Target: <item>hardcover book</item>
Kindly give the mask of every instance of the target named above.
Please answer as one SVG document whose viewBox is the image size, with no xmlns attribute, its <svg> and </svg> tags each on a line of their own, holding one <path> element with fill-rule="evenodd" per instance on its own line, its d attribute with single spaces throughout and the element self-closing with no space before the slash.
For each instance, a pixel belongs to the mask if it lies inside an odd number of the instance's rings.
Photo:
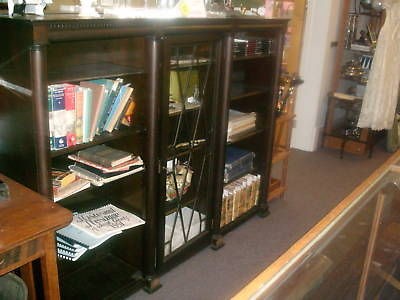
<svg viewBox="0 0 400 300">
<path fill-rule="evenodd" d="M 112 132 L 116 125 L 118 121 L 119 120 L 124 108 L 130 97 L 133 91 L 133 88 L 128 86 L 129 85 L 123 85 L 120 89 L 119 93 L 117 97 L 110 110 L 110 112 L 107 119 L 105 124 L 103 130 L 108 132 Z"/>
<path fill-rule="evenodd" d="M 92 82 L 86 81 L 82 81 L 84 82 L 80 82 L 80 86 L 84 87 L 89 88 L 92 90 L 92 102 L 91 121 L 89 137 L 89 141 L 92 141 L 95 135 L 99 118 L 101 109 L 105 100 L 105 87 L 104 85 L 100 85 Z"/>
<path fill-rule="evenodd" d="M 125 162 L 130 160 L 133 158 L 133 154 L 129 152 L 113 148 L 102 144 L 103 145 L 98 145 L 91 147 L 82 150 L 77 153 L 78 157 L 97 163 L 105 167 L 114 167 Z"/>
<path fill-rule="evenodd" d="M 133 166 L 143 166 L 143 162 L 140 156 L 137 156 L 125 162 L 114 167 L 105 167 L 101 165 L 85 159 L 74 154 L 69 154 L 68 158 L 74 161 L 81 163 L 90 167 L 95 168 L 99 170 L 103 173 L 111 173 L 123 171 L 127 171 Z"/>
</svg>

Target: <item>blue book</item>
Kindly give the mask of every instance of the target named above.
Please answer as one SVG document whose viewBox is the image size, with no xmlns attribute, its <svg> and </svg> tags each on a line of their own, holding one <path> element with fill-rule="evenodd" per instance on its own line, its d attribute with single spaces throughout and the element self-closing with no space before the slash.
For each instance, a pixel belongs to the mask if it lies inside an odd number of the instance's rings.
<svg viewBox="0 0 400 300">
<path fill-rule="evenodd" d="M 123 80 L 119 78 L 114 81 L 110 92 L 106 100 L 105 99 L 104 109 L 99 119 L 98 132 L 99 133 L 103 132 L 104 130 L 104 126 L 107 120 L 109 115 L 111 112 L 112 107 L 114 103 L 117 99 L 118 94 L 119 96 L 119 91 L 122 85 Z"/>
<path fill-rule="evenodd" d="M 129 86 L 131 84 L 128 84 L 124 85 L 120 88 L 119 93 L 111 108 L 110 107 L 110 112 L 104 125 L 103 130 L 108 132 L 112 132 L 119 117 L 122 112 L 123 108 L 129 99 L 130 96 L 133 90 L 134 89 Z"/>
<path fill-rule="evenodd" d="M 51 149 L 55 150 L 65 148 L 67 147 L 67 130 L 65 126 L 64 118 L 65 104 L 65 95 L 64 97 L 65 90 L 65 86 L 62 84 L 58 84 L 56 85 L 50 85 L 48 88 L 48 97 L 49 119 L 50 141 Z"/>
<path fill-rule="evenodd" d="M 224 176 L 224 182 L 226 183 L 247 173 L 253 170 L 253 160 L 255 155 L 253 152 L 232 146 L 228 146 L 226 149 L 225 165 Z"/>
</svg>

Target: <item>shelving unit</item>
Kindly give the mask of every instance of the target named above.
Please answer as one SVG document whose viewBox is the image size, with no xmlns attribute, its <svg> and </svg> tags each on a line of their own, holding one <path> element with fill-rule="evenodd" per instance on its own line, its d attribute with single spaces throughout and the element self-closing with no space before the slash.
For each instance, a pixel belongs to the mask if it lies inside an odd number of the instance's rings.
<svg viewBox="0 0 400 300">
<path fill-rule="evenodd" d="M 126 35 L 113 39 L 95 37 L 96 30 L 86 32 L 79 36 L 68 35 L 65 30 L 58 30 L 57 25 L 60 21 L 47 22 L 37 25 L 34 18 L 26 22 L 4 18 L 0 20 L 2 31 L 11 41 L 14 30 L 18 30 L 22 36 L 30 36 L 30 30 L 37 30 L 39 26 L 46 34 L 29 40 L 17 39 L 8 47 L 2 47 L 1 53 L 2 63 L 1 78 L 10 84 L 8 88 L 3 85 L 0 90 L 1 97 L 2 116 L 7 118 L 1 129 L 3 143 L 8 146 L 2 150 L 1 169 L 25 184 L 52 199 L 52 187 L 50 173 L 51 166 L 66 169 L 72 164 L 67 155 L 98 144 L 104 144 L 142 156 L 146 156 L 144 144 L 145 114 L 148 87 L 147 82 L 148 73 L 144 62 L 134 58 L 145 56 L 145 40 L 143 36 L 135 34 Z M 137 104 L 135 118 L 135 126 L 122 128 L 116 131 L 95 137 L 94 141 L 59 150 L 50 150 L 49 137 L 49 116 L 47 100 L 47 87 L 52 84 L 67 83 L 78 84 L 83 80 L 118 77 L 135 87 Z M 143 246 L 144 228 L 140 226 L 123 232 L 94 249 L 89 250 L 77 262 L 59 259 L 59 272 L 62 297 L 66 299 L 79 298 L 102 298 L 106 296 L 129 293 L 143 286 L 143 281 L 139 274 L 143 270 L 144 254 Z M 140 172 L 100 187 L 92 187 L 59 201 L 60 204 L 74 212 L 83 212 L 110 203 L 147 220 L 144 180 L 144 173 Z M 17 124 L 10 132 L 8 125 Z M 18 47 L 17 56 L 14 51 L 13 47 Z M 7 152 L 10 148 L 15 150 Z"/>
<path fill-rule="evenodd" d="M 265 215 L 269 212 L 266 200 L 272 151 L 273 117 L 286 19 L 239 18 L 181 19 L 167 20 L 95 18 L 77 18 L 61 15 L 51 15 L 43 17 L 28 16 L 15 18 L 0 17 L 0 29 L 8 42 L 0 50 L 0 171 L 53 200 L 51 167 L 67 167 L 71 162 L 66 156 L 93 146 L 103 144 L 142 156 L 145 167 L 143 171 L 100 186 L 94 186 L 59 201 L 61 205 L 75 212 L 83 212 L 109 203 L 135 214 L 146 221 L 144 225 L 126 230 L 86 253 L 76 261 L 59 261 L 61 292 L 64 299 L 77 299 L 122 297 L 142 287 L 151 292 L 160 287 L 159 275 L 220 236 L 258 212 Z M 81 80 L 121 78 L 134 87 L 136 104 L 133 125 L 96 136 L 93 141 L 58 150 L 50 150 L 48 86 L 52 84 L 65 83 L 79 84 Z M 229 143 L 255 152 L 254 171 L 261 179 L 256 205 L 222 229 L 220 225 L 229 108 L 257 114 L 255 129 Z M 234 41 L 238 39 L 269 41 L 262 55 L 251 51 L 243 56 L 233 56 Z M 236 96 L 232 96 L 237 86 L 247 86 Z M 242 73 L 240 80 L 232 80 L 232 73 Z"/>
<path fill-rule="evenodd" d="M 222 235 L 244 222 L 252 216 L 257 213 L 261 216 L 265 216 L 269 214 L 267 202 L 267 186 L 269 181 L 272 152 L 274 109 L 275 103 L 274 98 L 277 94 L 277 87 L 283 42 L 283 34 L 287 27 L 281 27 L 262 30 L 242 30 L 226 38 L 226 43 L 231 46 L 225 49 L 223 58 L 229 64 L 224 72 L 225 76 L 224 80 L 229 83 L 229 89 L 223 90 L 222 99 L 220 110 L 224 112 L 220 124 L 217 128 L 217 139 L 219 151 L 217 158 L 219 169 L 217 169 L 219 181 L 215 198 L 222 200 L 216 207 L 213 236 L 213 248 L 218 249 L 224 245 Z M 226 148 L 232 146 L 254 154 L 253 168 L 240 176 L 234 176 L 227 182 L 222 181 L 226 157 Z M 243 114 L 249 114 L 247 120 L 240 121 L 248 127 L 243 133 L 232 134 L 235 127 L 233 119 L 229 120 L 229 110 L 233 110 Z M 249 198 L 249 193 L 246 197 L 240 194 L 249 188 L 242 185 L 251 186 L 250 194 L 253 198 L 252 190 L 257 193 L 254 203 L 247 203 L 245 199 Z M 258 182 L 254 184 L 252 180 L 245 178 L 247 172 L 258 178 Z M 231 185 L 235 183 L 243 187 L 232 190 Z M 255 112 L 255 125 L 250 121 Z"/>
<path fill-rule="evenodd" d="M 343 157 L 343 153 L 350 153 L 358 155 L 363 155 L 368 152 L 371 155 L 376 134 L 370 128 L 358 128 L 357 124 L 369 72 L 373 57 L 376 40 L 382 23 L 383 17 L 382 13 L 371 9 L 366 9 L 352 1 L 344 1 L 340 32 L 343 32 L 339 41 L 336 62 L 336 67 L 334 71 L 332 86 L 332 92 L 328 96 L 329 100 L 323 139 L 323 146 L 326 147 L 340 150 L 340 156 Z M 348 101 L 355 98 L 358 101 Z"/>
<path fill-rule="evenodd" d="M 294 124 L 295 116 L 294 112 L 296 95 L 294 89 L 292 93 L 283 104 L 278 98 L 277 112 L 275 122 L 275 126 L 272 162 L 272 176 L 269 183 L 268 202 L 283 196 L 287 188 L 287 176 L 290 151 L 290 144 L 292 129 Z M 286 76 L 281 78 L 281 90 L 287 92 L 288 80 L 300 80 L 297 78 L 287 78 L 291 76 L 295 77 L 299 72 L 301 47 L 306 8 L 306 0 L 296 0 L 290 1 L 271 0 L 274 5 L 273 15 L 276 17 L 291 17 L 288 27 L 284 49 L 283 61 L 281 68 L 282 72 L 287 73 Z M 301 82 L 293 83 L 293 90 L 296 85 Z M 280 98 L 286 97 L 280 93 Z M 290 10 L 287 6 L 291 6 Z"/>
</svg>

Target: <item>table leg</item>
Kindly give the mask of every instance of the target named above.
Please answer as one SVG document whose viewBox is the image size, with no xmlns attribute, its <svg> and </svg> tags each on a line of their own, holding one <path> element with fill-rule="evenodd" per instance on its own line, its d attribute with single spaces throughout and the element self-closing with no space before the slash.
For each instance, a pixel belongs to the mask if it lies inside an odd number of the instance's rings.
<svg viewBox="0 0 400 300">
<path fill-rule="evenodd" d="M 30 262 L 20 267 L 21 276 L 27 286 L 28 290 L 28 299 L 31 300 L 36 300 L 36 292 L 34 278 L 33 267 L 32 262 Z"/>
<path fill-rule="evenodd" d="M 40 263 L 42 272 L 43 286 L 45 299 L 51 300 L 55 300 L 60 299 L 60 295 L 58 278 L 57 261 L 56 251 L 55 240 L 54 232 L 52 232 L 47 234 L 44 238 L 44 243 L 45 255 L 40 259 Z"/>
</svg>

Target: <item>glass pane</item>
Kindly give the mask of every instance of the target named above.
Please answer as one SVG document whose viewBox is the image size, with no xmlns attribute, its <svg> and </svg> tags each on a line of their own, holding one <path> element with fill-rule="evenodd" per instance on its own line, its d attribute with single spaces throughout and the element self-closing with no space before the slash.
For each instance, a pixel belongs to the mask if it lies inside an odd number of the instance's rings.
<svg viewBox="0 0 400 300">
<path fill-rule="evenodd" d="M 214 65 L 215 48 L 212 42 L 204 42 L 175 46 L 171 48 L 168 122 L 167 135 L 167 166 L 165 205 L 165 256 L 170 254 L 204 232 L 206 231 L 206 222 L 208 218 L 209 196 L 210 192 L 207 188 L 211 166 L 210 161 L 211 156 L 209 151 L 211 127 L 214 111 L 212 110 L 214 90 Z"/>
</svg>

